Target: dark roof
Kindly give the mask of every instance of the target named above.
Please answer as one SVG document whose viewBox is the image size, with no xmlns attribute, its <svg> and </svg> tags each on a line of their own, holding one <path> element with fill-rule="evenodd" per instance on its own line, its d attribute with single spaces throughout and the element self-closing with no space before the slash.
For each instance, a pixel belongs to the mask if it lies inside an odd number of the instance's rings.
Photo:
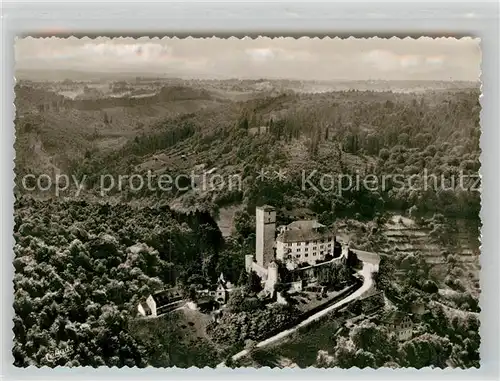
<svg viewBox="0 0 500 381">
<path fill-rule="evenodd" d="M 176 297 L 175 292 L 171 290 L 162 290 L 151 295 L 156 303 L 157 307 L 157 308 L 167 304 L 171 302 L 173 300 L 170 300 Z"/>
<path fill-rule="evenodd" d="M 268 205 L 264 205 L 262 206 L 258 206 L 257 209 L 261 209 L 265 211 L 273 211 L 276 209 L 272 206 Z"/>
<path fill-rule="evenodd" d="M 224 287 L 224 289 L 227 289 L 227 282 L 225 281 L 223 281 L 219 278 L 216 283 L 212 286 L 212 289 L 215 290 L 220 286 Z"/>
<path fill-rule="evenodd" d="M 320 223 L 316 220 L 298 220 L 293 222 L 286 226 L 287 229 L 293 229 L 308 230 L 325 228 L 325 225 L 324 225 Z"/>
<path fill-rule="evenodd" d="M 211 297 L 207 296 L 202 296 L 197 299 L 197 305 L 200 306 L 200 305 L 209 303 L 213 301 L 213 299 Z"/>
<path fill-rule="evenodd" d="M 320 240 L 327 238 L 334 238 L 334 233 L 330 229 L 314 220 L 299 220 L 301 221 L 296 221 L 284 227 L 282 232 L 278 234 L 277 240 L 284 242 L 296 242 Z"/>
<path fill-rule="evenodd" d="M 404 319 L 408 318 L 409 319 L 408 315 L 398 310 L 393 310 L 389 312 L 384 315 L 383 320 L 386 324 L 393 324 L 398 325 L 402 323 Z"/>
<path fill-rule="evenodd" d="M 227 289 L 226 285 L 222 282 L 219 282 L 217 285 L 216 289 L 217 289 L 222 286 L 222 287 L 225 291 Z"/>
<path fill-rule="evenodd" d="M 140 303 L 142 304 L 141 305 L 144 310 L 146 314 L 147 315 L 151 313 L 151 310 L 148 304 L 144 301 Z"/>
</svg>

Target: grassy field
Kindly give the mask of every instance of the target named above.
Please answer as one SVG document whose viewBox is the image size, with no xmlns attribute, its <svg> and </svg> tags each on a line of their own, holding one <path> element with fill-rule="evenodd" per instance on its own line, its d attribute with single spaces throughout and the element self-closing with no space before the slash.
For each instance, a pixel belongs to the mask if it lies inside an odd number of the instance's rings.
<svg viewBox="0 0 500 381">
<path fill-rule="evenodd" d="M 206 334 L 205 328 L 210 319 L 208 315 L 184 308 L 157 318 L 137 319 L 131 323 L 130 330 L 134 337 L 147 348 L 152 367 L 166 367 L 175 366 L 183 368 L 194 366 L 200 367 L 217 365 L 222 359 L 223 349 L 213 343 Z"/>
<path fill-rule="evenodd" d="M 341 294 L 345 293 L 352 285 L 350 285 L 339 291 L 330 291 L 326 293 L 326 296 L 322 296 L 316 292 L 307 291 L 303 291 L 299 293 L 291 295 L 292 303 L 296 305 L 299 310 L 304 313 L 312 310 L 322 305 L 328 304 L 337 297 Z"/>
<path fill-rule="evenodd" d="M 217 222 L 223 236 L 226 237 L 231 235 L 233 231 L 235 213 L 243 209 L 239 206 L 232 205 L 227 207 L 221 208 L 219 210 L 219 214 Z"/>
</svg>

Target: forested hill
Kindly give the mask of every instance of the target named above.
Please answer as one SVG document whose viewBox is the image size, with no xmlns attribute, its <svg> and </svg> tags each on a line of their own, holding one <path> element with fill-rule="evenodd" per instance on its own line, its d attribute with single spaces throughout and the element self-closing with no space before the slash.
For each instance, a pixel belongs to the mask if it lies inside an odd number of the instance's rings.
<svg viewBox="0 0 500 381">
<path fill-rule="evenodd" d="M 337 219 L 356 220 L 370 241 L 383 225 L 381 216 L 392 209 L 407 212 L 422 222 L 421 214 L 434 213 L 430 234 L 443 237 L 446 217 L 459 217 L 479 221 L 480 191 L 461 189 L 449 183 L 460 175 L 477 176 L 480 166 L 479 90 L 474 88 L 407 93 L 348 91 L 317 93 L 284 92 L 278 96 L 255 92 L 244 101 L 239 97 L 210 100 L 205 92 L 188 92 L 176 100 L 168 90 L 157 104 L 124 105 L 98 110 L 51 108 L 21 110 L 16 119 L 16 170 L 17 196 L 14 207 L 14 290 L 14 357 L 16 366 L 42 365 L 143 366 L 152 363 L 148 353 L 128 332 L 130 318 L 136 314 L 138 301 L 155 291 L 176 285 L 187 297 L 198 289 L 212 286 L 221 272 L 232 284 L 244 282 L 244 254 L 254 254 L 255 205 L 270 204 L 277 208 L 279 225 L 304 216 L 315 216 L 322 224 L 333 225 Z M 206 189 L 182 189 L 189 181 L 165 190 L 131 187 L 129 181 L 104 193 L 100 188 L 102 176 L 159 175 L 191 175 L 196 168 L 201 172 L 211 171 L 222 176 L 241 175 L 241 186 Z M 84 180 L 86 188 L 77 197 L 71 188 L 56 197 L 52 188 L 44 193 L 29 194 L 21 185 L 24 174 L 55 176 L 62 173 Z M 303 173 L 318 187 L 322 175 L 374 176 L 388 178 L 382 186 L 339 189 L 339 183 L 317 189 L 303 184 Z M 238 211 L 232 224 L 237 232 L 224 241 L 214 220 L 218 210 L 232 204 Z M 437 178 L 431 188 L 422 187 L 424 170 Z M 415 176 L 410 187 L 396 183 L 394 174 L 406 179 Z M 46 356 L 58 350 L 61 357 Z M 33 93 L 34 101 L 45 94 Z M 392 237 L 380 237 L 382 244 Z"/>
<path fill-rule="evenodd" d="M 73 169 L 79 175 L 85 174 L 95 183 L 102 174 L 165 173 L 172 175 L 190 173 L 195 166 L 204 165 L 206 169 L 216 167 L 221 175 L 241 174 L 244 183 L 240 192 L 226 189 L 198 194 L 174 189 L 170 192 L 128 191 L 119 193 L 126 200 L 141 198 L 176 200 L 187 207 L 208 204 L 216 209 L 230 202 L 242 202 L 250 210 L 258 203 L 268 202 L 283 208 L 306 208 L 315 213 L 323 213 L 325 221 L 337 214 L 359 215 L 369 217 L 386 208 L 405 210 L 415 206 L 422 213 L 429 211 L 478 219 L 480 204 L 479 192 L 450 188 L 448 183 L 461 174 L 477 176 L 480 164 L 479 89 L 469 90 L 431 91 L 419 94 L 397 94 L 389 92 L 350 91 L 316 94 L 285 93 L 275 97 L 270 96 L 219 106 L 159 122 L 151 133 L 137 136 L 115 151 L 104 154 L 95 152 L 76 162 Z M 422 175 L 424 171 L 437 177 L 437 186 L 429 190 L 402 188 L 389 179 L 384 188 L 373 191 L 364 189 L 347 191 L 339 198 L 337 190 L 322 192 L 301 188 L 302 171 L 320 174 L 374 174 L 380 177 Z M 267 178 L 265 183 L 259 183 L 256 178 L 262 167 L 271 173 L 281 167 L 287 174 L 286 179 Z"/>
</svg>

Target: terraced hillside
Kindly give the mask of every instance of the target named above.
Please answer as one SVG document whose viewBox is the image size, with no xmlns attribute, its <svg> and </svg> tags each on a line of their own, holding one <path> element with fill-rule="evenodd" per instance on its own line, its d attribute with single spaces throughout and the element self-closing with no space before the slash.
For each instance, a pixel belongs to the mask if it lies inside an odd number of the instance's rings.
<svg viewBox="0 0 500 381">
<path fill-rule="evenodd" d="M 418 221 L 393 213 L 383 225 L 378 228 L 372 223 L 361 225 L 356 223 L 341 225 L 340 233 L 348 236 L 354 247 L 378 252 L 383 256 L 402 259 L 420 257 L 430 266 L 430 275 L 436 282 L 444 299 L 458 291 L 467 291 L 478 298 L 480 291 L 479 279 L 480 267 L 480 230 L 475 221 L 460 219 L 446 219 L 438 215 L 427 220 L 423 219 Z M 396 274 L 402 279 L 408 274 L 404 268 L 396 269 Z M 453 279 L 460 279 L 459 284 Z"/>
<path fill-rule="evenodd" d="M 375 222 L 361 223 L 357 221 L 338 221 L 338 235 L 341 240 L 351 242 L 352 246 L 378 251 L 383 258 L 397 258 L 398 267 L 391 269 L 391 283 L 412 303 L 422 303 L 422 296 L 426 300 L 422 305 L 424 315 L 412 314 L 413 326 L 411 339 L 394 345 L 400 349 L 391 355 L 396 361 L 379 360 L 378 366 L 397 367 L 415 365 L 397 356 L 405 355 L 405 350 L 421 342 L 433 343 L 437 340 L 445 339 L 441 344 L 453 346 L 448 358 L 441 366 L 464 367 L 477 366 L 479 338 L 477 331 L 479 315 L 478 299 L 479 293 L 479 248 L 478 229 L 472 221 L 443 219 L 439 216 L 431 217 L 426 227 L 423 222 L 393 213 L 385 222 L 377 226 Z M 274 345 L 256 350 L 250 355 L 240 360 L 237 365 L 245 367 L 261 367 L 265 366 L 282 368 L 289 367 L 351 367 L 353 359 L 364 351 L 373 353 L 375 358 L 385 351 L 393 333 L 393 329 L 384 327 L 382 317 L 394 308 L 401 308 L 401 301 L 385 294 L 385 307 L 367 316 L 350 314 L 350 306 L 344 313 L 331 314 L 325 319 Z M 360 332 L 374 327 L 370 321 L 376 322 L 380 334 L 385 335 L 385 339 L 369 341 L 357 338 Z M 434 289 L 419 290 L 407 286 L 409 279 L 420 279 L 419 282 L 428 277 Z M 452 227 L 444 234 L 436 237 L 436 232 L 445 224 Z M 358 367 L 373 366 L 360 361 Z M 431 351 L 430 358 L 433 362 L 436 351 Z M 422 354 L 422 364 L 429 360 Z M 374 332 L 366 333 L 367 337 L 373 337 Z M 349 361 L 343 362 L 346 357 Z"/>
<path fill-rule="evenodd" d="M 439 241 L 441 237 L 435 237 L 433 233 L 433 227 L 417 225 L 414 220 L 394 214 L 385 225 L 384 233 L 387 243 L 380 248 L 380 252 L 384 254 L 393 253 L 413 254 L 418 251 L 424 256 L 429 263 L 438 264 L 442 262 L 441 258 L 446 250 L 451 250 L 458 258 L 460 262 L 471 263 L 477 261 L 479 239 L 478 235 L 473 234 L 478 230 L 470 222 L 463 220 L 453 221 L 456 225 L 457 230 L 449 233 L 449 245 L 445 245 Z"/>
</svg>

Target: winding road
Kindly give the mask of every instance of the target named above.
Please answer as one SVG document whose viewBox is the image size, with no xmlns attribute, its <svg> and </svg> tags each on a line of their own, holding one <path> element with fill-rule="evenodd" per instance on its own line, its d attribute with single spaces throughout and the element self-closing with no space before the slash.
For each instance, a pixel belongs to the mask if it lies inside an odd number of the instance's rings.
<svg viewBox="0 0 500 381">
<path fill-rule="evenodd" d="M 370 289 L 373 283 L 372 272 L 378 270 L 378 263 L 372 263 L 379 261 L 366 260 L 361 254 L 359 257 L 363 262 L 363 268 L 358 272 L 364 279 L 363 283 L 361 287 L 345 298 L 334 304 L 320 311 L 299 323 L 295 326 L 289 329 L 283 331 L 271 337 L 260 342 L 256 346 L 256 348 L 260 348 L 276 342 L 290 335 L 295 332 L 300 328 L 306 326 L 348 303 L 360 297 L 364 293 Z M 251 350 L 245 349 L 232 356 L 232 360 L 237 360 L 249 354 Z M 225 367 L 224 361 L 216 367 Z"/>
</svg>

